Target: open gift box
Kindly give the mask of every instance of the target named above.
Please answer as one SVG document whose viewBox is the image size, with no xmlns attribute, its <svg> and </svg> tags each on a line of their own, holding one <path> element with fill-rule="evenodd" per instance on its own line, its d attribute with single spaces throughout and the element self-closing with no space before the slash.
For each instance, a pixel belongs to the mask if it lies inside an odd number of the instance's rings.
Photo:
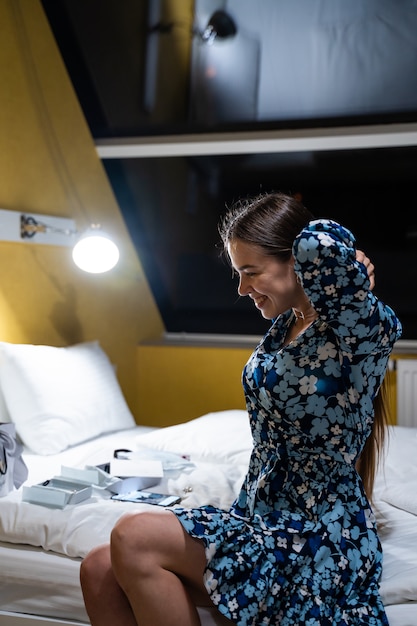
<svg viewBox="0 0 417 626">
<path fill-rule="evenodd" d="M 29 486 L 24 486 L 22 492 L 22 500 L 34 504 L 38 504 L 54 508 L 63 508 L 70 504 L 77 504 L 91 497 L 93 489 L 92 484 L 89 479 L 92 477 L 82 469 L 83 475 L 73 476 L 70 468 L 62 467 L 62 472 L 60 476 L 55 476 L 41 483 Z"/>
</svg>

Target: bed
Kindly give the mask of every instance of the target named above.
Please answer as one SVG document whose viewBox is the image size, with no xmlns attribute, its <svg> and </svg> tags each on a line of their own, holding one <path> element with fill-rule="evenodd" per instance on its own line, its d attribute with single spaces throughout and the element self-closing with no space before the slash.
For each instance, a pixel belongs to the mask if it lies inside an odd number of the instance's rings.
<svg viewBox="0 0 417 626">
<path fill-rule="evenodd" d="M 180 496 L 182 507 L 209 503 L 224 507 L 229 506 L 241 484 L 249 460 L 251 439 L 246 412 L 239 409 L 211 412 L 179 425 L 156 429 L 136 425 L 122 395 L 114 368 L 98 343 L 90 342 L 64 348 L 0 343 L 0 421 L 13 421 L 24 446 L 23 456 L 29 471 L 25 484 L 0 499 L 0 626 L 48 626 L 88 624 L 79 585 L 79 568 L 81 560 L 93 546 L 106 541 L 115 522 L 124 512 L 153 506 L 111 501 L 109 490 L 98 484 L 93 486 L 91 496 L 82 502 L 58 509 L 21 500 L 23 490 L 61 473 L 63 467 L 84 468 L 107 463 L 117 449 L 132 449 L 136 456 L 145 459 L 157 459 L 163 468 L 163 478 L 151 489 Z M 384 553 L 384 565 L 381 590 L 391 626 L 417 626 L 417 429 L 392 425 L 387 442 L 384 465 L 378 472 L 375 488 L 375 507 Z M 199 608 L 202 626 L 222 625 L 224 621 L 215 610 Z"/>
</svg>

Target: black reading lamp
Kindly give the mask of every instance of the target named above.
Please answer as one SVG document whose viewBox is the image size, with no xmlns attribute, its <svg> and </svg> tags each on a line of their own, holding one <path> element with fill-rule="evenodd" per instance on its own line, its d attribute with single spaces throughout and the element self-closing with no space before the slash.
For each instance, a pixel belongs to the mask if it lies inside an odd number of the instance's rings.
<svg viewBox="0 0 417 626">
<path fill-rule="evenodd" d="M 237 29 L 235 23 L 228 13 L 222 10 L 217 10 L 211 16 L 206 27 L 201 36 L 206 43 L 212 44 L 216 38 L 223 39 L 235 36 L 237 32 Z"/>
</svg>

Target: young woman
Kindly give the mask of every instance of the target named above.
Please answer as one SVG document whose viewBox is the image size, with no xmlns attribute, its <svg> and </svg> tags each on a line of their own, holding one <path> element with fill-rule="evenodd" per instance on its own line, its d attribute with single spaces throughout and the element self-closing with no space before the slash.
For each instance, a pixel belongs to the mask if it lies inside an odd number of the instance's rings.
<svg viewBox="0 0 417 626">
<path fill-rule="evenodd" d="M 315 220 L 299 201 L 282 194 L 266 194 L 231 208 L 219 228 L 231 264 L 239 279 L 239 295 L 250 297 L 261 314 L 273 323 L 243 370 L 243 383 L 254 444 L 248 471 L 239 495 L 228 512 L 210 506 L 129 514 L 119 521 L 112 532 L 110 544 L 93 549 L 81 565 L 81 581 L 85 604 L 92 626 L 197 626 L 200 622 L 195 605 L 215 605 L 226 622 L 240 625 L 309 626 L 384 626 L 388 624 L 379 592 L 382 553 L 370 501 L 376 457 L 384 433 L 381 412 L 373 410 L 394 344 L 401 334 L 401 325 L 391 308 L 374 296 L 374 267 L 364 253 L 356 250 L 354 236 L 346 228 L 330 220 Z"/>
</svg>

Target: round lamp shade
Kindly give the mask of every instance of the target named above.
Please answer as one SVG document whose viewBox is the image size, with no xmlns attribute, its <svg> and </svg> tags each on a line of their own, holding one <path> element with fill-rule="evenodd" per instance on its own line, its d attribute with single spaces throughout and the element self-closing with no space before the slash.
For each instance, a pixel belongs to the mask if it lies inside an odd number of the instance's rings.
<svg viewBox="0 0 417 626">
<path fill-rule="evenodd" d="M 115 243 L 110 239 L 108 235 L 98 228 L 91 228 L 83 235 L 75 245 L 72 252 L 72 256 L 75 264 L 81 269 L 90 273 L 101 273 L 106 272 L 114 268 L 119 259 L 119 250 Z"/>
</svg>

